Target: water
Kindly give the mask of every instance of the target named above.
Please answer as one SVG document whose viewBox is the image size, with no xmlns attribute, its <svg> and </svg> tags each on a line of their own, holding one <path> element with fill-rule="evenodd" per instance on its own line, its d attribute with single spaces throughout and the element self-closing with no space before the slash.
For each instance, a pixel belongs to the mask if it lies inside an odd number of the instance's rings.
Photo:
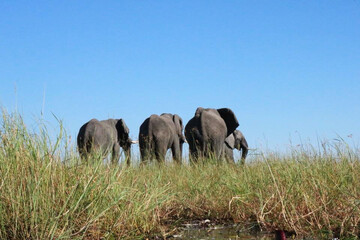
<svg viewBox="0 0 360 240">
<path fill-rule="evenodd" d="M 200 224 L 185 224 L 182 230 L 178 234 L 174 235 L 171 239 L 176 240 L 185 240 L 189 239 L 204 240 L 250 240 L 257 239 L 268 240 L 272 240 L 275 238 L 275 234 L 261 232 L 257 230 L 252 229 L 242 230 L 236 225 L 204 225 Z"/>
</svg>

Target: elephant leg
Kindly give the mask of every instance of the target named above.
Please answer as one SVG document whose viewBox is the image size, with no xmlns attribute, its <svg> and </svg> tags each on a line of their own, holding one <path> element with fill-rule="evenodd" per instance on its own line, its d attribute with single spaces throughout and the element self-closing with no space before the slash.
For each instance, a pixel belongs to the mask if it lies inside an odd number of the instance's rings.
<svg viewBox="0 0 360 240">
<path fill-rule="evenodd" d="M 142 147 L 140 148 L 141 162 L 144 162 L 149 161 L 150 157 L 150 149 L 146 147 Z"/>
<path fill-rule="evenodd" d="M 161 144 L 157 143 L 155 145 L 155 155 L 158 162 L 165 162 L 165 157 L 167 150 L 167 148 Z"/>
<path fill-rule="evenodd" d="M 88 155 L 85 149 L 83 148 L 79 148 L 79 154 L 82 161 L 86 161 L 87 159 L 87 155 Z"/>
<path fill-rule="evenodd" d="M 192 149 L 189 147 L 189 161 L 192 163 L 196 163 L 198 159 L 198 152 L 196 150 Z"/>
<path fill-rule="evenodd" d="M 197 152 L 193 152 L 191 153 L 190 154 L 190 159 L 189 159 L 191 163 L 197 163 L 198 161 L 198 153 Z"/>
<path fill-rule="evenodd" d="M 113 146 L 111 159 L 111 163 L 113 164 L 117 164 L 120 157 L 120 145 L 118 144 L 114 144 Z"/>
<path fill-rule="evenodd" d="M 151 160 L 152 156 L 151 156 L 153 151 L 152 149 L 152 145 L 153 145 L 150 139 L 148 138 L 140 138 L 139 140 L 139 144 L 141 160 L 142 163 L 146 163 L 146 162 Z"/>
<path fill-rule="evenodd" d="M 227 162 L 227 163 L 231 164 L 235 164 L 235 162 L 233 154 L 233 150 L 231 148 L 225 147 L 224 148 L 224 156 Z"/>
<path fill-rule="evenodd" d="M 189 144 L 189 159 L 191 163 L 193 163 L 197 162 L 198 156 L 198 152 L 197 147 L 195 143 L 196 142 L 188 142 Z M 194 139 L 193 141 L 195 141 Z"/>
<path fill-rule="evenodd" d="M 92 146 L 93 147 L 91 142 L 89 141 L 85 141 L 87 142 L 81 142 L 79 146 L 79 151 L 81 159 L 81 160 L 86 161 L 88 161 L 90 156 L 91 152 L 93 152 Z"/>
<path fill-rule="evenodd" d="M 171 148 L 174 161 L 177 163 L 181 164 L 181 150 L 179 145 L 181 145 L 178 142 L 176 143 L 174 143 Z"/>
<path fill-rule="evenodd" d="M 204 159 L 206 160 L 211 159 L 215 160 L 219 160 L 220 156 L 222 152 L 222 149 L 219 147 L 217 142 L 213 141 L 210 141 L 205 144 L 204 145 L 204 150 L 202 151 Z"/>
<path fill-rule="evenodd" d="M 217 140 L 213 142 L 212 147 L 212 151 L 214 155 L 214 156 L 217 160 L 221 160 L 223 158 L 224 146 L 224 141 L 219 141 Z"/>
<path fill-rule="evenodd" d="M 201 158 L 210 158 L 212 156 L 211 153 L 212 149 L 211 151 L 211 143 L 207 141 L 205 142 L 203 142 L 198 148 L 198 157 Z"/>
<path fill-rule="evenodd" d="M 235 162 L 234 158 L 226 158 L 227 163 L 230 164 L 235 164 Z"/>
</svg>

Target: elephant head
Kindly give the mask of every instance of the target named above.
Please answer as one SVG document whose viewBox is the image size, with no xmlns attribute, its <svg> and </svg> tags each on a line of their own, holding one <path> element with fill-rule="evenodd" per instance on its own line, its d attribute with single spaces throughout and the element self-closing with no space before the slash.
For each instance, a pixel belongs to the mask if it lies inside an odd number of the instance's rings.
<svg viewBox="0 0 360 240">
<path fill-rule="evenodd" d="M 228 136 L 225 140 L 225 144 L 227 149 L 225 149 L 226 158 L 230 160 L 234 161 L 233 154 L 233 149 L 238 149 L 236 150 L 242 151 L 241 163 L 244 164 L 245 162 L 246 157 L 248 153 L 248 144 L 244 136 L 241 131 L 237 130 L 236 129 L 233 133 Z"/>
<path fill-rule="evenodd" d="M 117 137 L 119 144 L 123 149 L 125 153 L 126 157 L 126 160 L 128 165 L 130 164 L 131 154 L 131 144 L 135 142 L 129 137 L 129 129 L 125 123 L 123 119 L 118 119 L 115 125 L 115 127 L 117 131 Z"/>
</svg>

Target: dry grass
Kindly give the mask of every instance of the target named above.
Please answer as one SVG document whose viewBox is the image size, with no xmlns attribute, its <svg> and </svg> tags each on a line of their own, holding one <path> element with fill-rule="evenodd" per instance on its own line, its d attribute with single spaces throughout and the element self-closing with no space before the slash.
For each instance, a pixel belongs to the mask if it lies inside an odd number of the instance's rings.
<svg viewBox="0 0 360 240">
<path fill-rule="evenodd" d="M 144 238 L 154 236 L 168 236 L 175 232 L 181 223 L 198 219 L 210 219 L 214 221 L 244 223 L 255 222 L 264 230 L 284 229 L 304 236 L 309 235 L 319 238 L 359 236 L 360 206 L 360 178 L 359 149 L 350 148 L 344 141 L 334 145 L 326 144 L 319 151 L 312 148 L 298 150 L 294 149 L 284 156 L 277 154 L 261 155 L 251 163 L 244 166 L 219 164 L 209 159 L 208 163 L 192 166 L 186 165 L 180 166 L 169 164 L 162 166 L 155 165 L 127 167 L 102 164 L 99 156 L 94 155 L 94 161 L 87 163 L 80 163 L 77 155 L 67 144 L 60 125 L 59 136 L 54 144 L 50 141 L 45 128 L 41 127 L 36 134 L 27 129 L 19 116 L 3 113 L 0 129 L 0 239 L 95 239 Z"/>
</svg>

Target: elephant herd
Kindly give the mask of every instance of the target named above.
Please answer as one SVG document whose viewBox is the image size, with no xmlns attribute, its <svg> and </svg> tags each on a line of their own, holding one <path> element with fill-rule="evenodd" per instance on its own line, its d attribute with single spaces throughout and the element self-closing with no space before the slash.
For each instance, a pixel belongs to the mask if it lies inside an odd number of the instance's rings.
<svg viewBox="0 0 360 240">
<path fill-rule="evenodd" d="M 140 127 L 138 140 L 142 162 L 146 162 L 155 158 L 160 162 L 164 161 L 167 150 L 171 149 L 174 162 L 181 163 L 182 159 L 182 149 L 185 142 L 189 144 L 190 162 L 196 162 L 201 158 L 206 158 L 213 157 L 216 159 L 221 159 L 225 158 L 228 162 L 234 162 L 233 149 L 237 149 L 242 151 L 241 163 L 244 164 L 248 151 L 248 145 L 246 140 L 242 133 L 236 129 L 239 125 L 237 118 L 231 109 L 226 108 L 215 109 L 198 107 L 194 116 L 186 125 L 184 130 L 183 123 L 181 117 L 176 114 L 165 113 L 160 115 L 153 114 L 142 123 Z M 80 128 L 77 138 L 77 144 L 80 155 L 82 159 L 86 159 L 92 151 L 98 151 L 106 157 L 111 151 L 111 162 L 116 164 L 120 156 L 120 147 L 125 153 L 127 165 L 130 165 L 131 153 L 131 144 L 138 143 L 129 137 L 129 129 L 126 125 L 123 119 L 111 119 L 100 121 L 96 119 L 92 119 Z"/>
</svg>

